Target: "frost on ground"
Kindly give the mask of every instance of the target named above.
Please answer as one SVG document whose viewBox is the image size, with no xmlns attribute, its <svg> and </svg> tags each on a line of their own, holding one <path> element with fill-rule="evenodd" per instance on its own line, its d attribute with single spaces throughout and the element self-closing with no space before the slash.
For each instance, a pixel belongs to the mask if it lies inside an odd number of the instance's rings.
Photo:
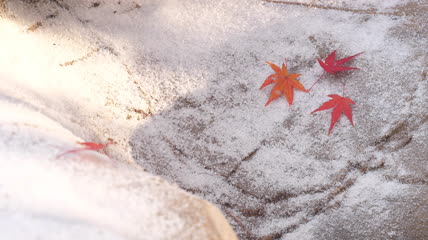
<svg viewBox="0 0 428 240">
<path fill-rule="evenodd" d="M 2 22 L 2 46 L 10 46 L 3 51 L 9 58 L 1 58 L 1 73 L 14 79 L 0 86 L 1 94 L 29 103 L 83 138 L 100 139 L 111 137 L 120 143 L 111 153 L 120 160 L 130 156 L 145 169 L 178 184 L 183 188 L 215 203 L 220 207 L 243 239 L 368 239 L 428 239 L 427 126 L 428 115 L 427 78 L 428 2 L 423 0 L 395 1 L 372 0 L 346 1 L 188 1 L 169 0 L 149 1 L 42 1 L 4 1 L 4 8 L 10 20 Z M 258 89 L 271 70 L 264 60 L 279 64 L 287 57 L 290 71 L 303 74 L 299 79 L 307 89 L 323 71 L 315 58 L 324 58 L 337 48 L 339 58 L 365 51 L 351 63 L 362 70 L 326 77 L 309 93 L 296 92 L 292 109 L 283 97 L 264 107 L 270 88 Z M 308 114 L 328 99 L 327 94 L 341 94 L 341 80 L 346 80 L 346 96 L 354 100 L 354 129 L 345 118 L 337 123 L 331 136 L 327 136 L 330 113 Z"/>
<path fill-rule="evenodd" d="M 205 201 L 197 198 L 160 178 L 139 169 L 120 162 L 115 162 L 104 155 L 93 151 L 86 151 L 65 155 L 59 158 L 58 154 L 77 147 L 75 141 L 82 141 L 61 125 L 37 111 L 8 99 L 0 98 L 0 110 L 3 114 L 0 120 L 0 157 L 0 234 L 2 239 L 19 240 L 35 240 L 39 239 L 54 240 L 86 239 L 97 240 L 154 239 L 164 240 L 183 239 L 208 239 L 213 240 L 236 239 L 230 227 L 217 209 Z"/>
</svg>

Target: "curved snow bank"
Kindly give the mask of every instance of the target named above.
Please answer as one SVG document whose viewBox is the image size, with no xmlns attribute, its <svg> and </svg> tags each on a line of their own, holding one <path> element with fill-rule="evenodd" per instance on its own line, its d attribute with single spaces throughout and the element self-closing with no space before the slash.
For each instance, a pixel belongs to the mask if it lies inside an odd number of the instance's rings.
<svg viewBox="0 0 428 240">
<path fill-rule="evenodd" d="M 79 147 L 75 142 L 83 141 L 54 121 L 34 110 L 21 104 L 13 103 L 11 98 L 0 97 L 0 111 L 2 115 L 0 122 L 0 232 L 3 239 L 57 239 L 181 239 L 236 239 L 233 231 L 217 208 L 205 201 L 197 198 L 155 176 L 149 174 L 138 168 L 114 161 L 99 153 L 91 151 L 70 154 L 58 159 L 56 157 L 59 153 Z"/>
</svg>

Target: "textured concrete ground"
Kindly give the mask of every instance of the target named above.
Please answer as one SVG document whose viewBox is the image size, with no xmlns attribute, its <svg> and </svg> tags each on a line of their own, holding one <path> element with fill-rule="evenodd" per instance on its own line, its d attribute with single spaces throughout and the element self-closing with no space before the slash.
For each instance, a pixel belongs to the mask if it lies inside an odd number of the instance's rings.
<svg viewBox="0 0 428 240">
<path fill-rule="evenodd" d="M 136 162 L 149 171 L 177 183 L 183 188 L 215 203 L 223 210 L 242 239 L 428 239 L 428 128 L 427 72 L 428 8 L 427 1 L 372 1 L 298 1 L 121 1 L 117 2 L 99 1 L 25 1 L 23 11 L 19 4 L 3 1 L 3 8 L 25 26 L 30 34 L 44 34 L 53 42 L 60 36 L 87 40 L 87 49 L 74 49 L 75 57 L 61 63 L 61 72 L 83 69 L 95 80 L 102 80 L 97 71 L 109 71 L 109 66 L 101 67 L 102 60 L 116 63 L 113 75 L 127 79 L 116 93 L 113 86 L 105 100 L 106 111 L 112 113 L 86 111 L 81 117 L 88 119 L 85 126 L 95 132 L 121 137 L 123 149 L 115 149 L 116 156 L 131 154 Z M 286 57 L 291 71 L 303 74 L 299 79 L 308 88 L 322 72 L 315 58 L 324 58 L 337 48 L 339 57 L 365 52 L 349 64 L 362 70 L 326 77 L 308 94 L 297 92 L 291 110 L 283 97 L 264 108 L 270 89 L 257 90 L 271 71 L 264 61 L 279 63 Z M 343 118 L 338 122 L 331 136 L 327 136 L 330 118 L 330 112 L 308 114 L 327 100 L 326 95 L 340 93 L 344 78 L 347 86 L 346 96 L 354 99 L 354 128 Z M 32 8 L 39 10 L 39 17 L 29 17 L 24 13 Z M 133 97 L 123 97 L 128 87 Z M 83 130 L 71 124 L 78 133 Z M 111 78 L 103 72 L 102 77 Z"/>
</svg>

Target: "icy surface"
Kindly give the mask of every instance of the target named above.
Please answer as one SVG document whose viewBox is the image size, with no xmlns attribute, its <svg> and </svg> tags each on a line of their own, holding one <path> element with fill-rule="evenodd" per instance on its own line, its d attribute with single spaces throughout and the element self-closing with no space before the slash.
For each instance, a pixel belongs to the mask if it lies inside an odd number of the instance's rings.
<svg viewBox="0 0 428 240">
<path fill-rule="evenodd" d="M 377 239 L 425 237 L 427 226 L 427 135 L 427 17 L 428 2 L 423 0 L 287 1 L 280 3 L 257 1 L 160 0 L 156 1 L 49 1 L 5 1 L 6 17 L 0 21 L 1 46 L 11 46 L 2 50 L 0 77 L 0 96 L 4 99 L 15 99 L 49 116 L 83 139 L 103 141 L 109 137 L 120 143 L 110 151 L 118 159 L 132 158 L 147 170 L 179 184 L 183 188 L 215 203 L 224 210 L 242 239 L 354 239 L 375 234 Z M 324 58 L 336 48 L 339 58 L 365 51 L 349 64 L 362 69 L 334 76 L 328 75 L 309 93 L 296 92 L 292 109 L 282 97 L 265 107 L 271 87 L 258 90 L 263 81 L 272 71 L 264 61 L 280 64 L 286 57 L 291 72 L 303 74 L 299 79 L 307 89 L 323 73 L 315 58 Z M 344 117 L 336 125 L 331 136 L 327 136 L 330 118 L 330 112 L 309 113 L 328 99 L 327 94 L 342 94 L 341 80 L 346 80 L 346 96 L 354 99 L 354 129 Z"/>
</svg>

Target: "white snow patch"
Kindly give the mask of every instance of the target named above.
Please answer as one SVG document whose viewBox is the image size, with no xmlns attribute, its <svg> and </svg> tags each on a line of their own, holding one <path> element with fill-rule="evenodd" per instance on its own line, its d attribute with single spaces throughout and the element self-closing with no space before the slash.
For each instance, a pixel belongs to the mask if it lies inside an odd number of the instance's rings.
<svg viewBox="0 0 428 240">
<path fill-rule="evenodd" d="M 29 212 L 23 212 L 6 211 L 2 210 L 0 213 L 0 230 L 3 239 L 24 240 L 37 240 L 41 239 L 48 240 L 71 240 L 80 239 L 103 240 L 124 240 L 125 238 L 107 231 L 98 227 L 85 223 L 80 223 L 70 219 L 59 219 L 59 218 L 46 215 L 40 215 Z M 45 233 L 49 231 L 49 235 Z"/>
</svg>

